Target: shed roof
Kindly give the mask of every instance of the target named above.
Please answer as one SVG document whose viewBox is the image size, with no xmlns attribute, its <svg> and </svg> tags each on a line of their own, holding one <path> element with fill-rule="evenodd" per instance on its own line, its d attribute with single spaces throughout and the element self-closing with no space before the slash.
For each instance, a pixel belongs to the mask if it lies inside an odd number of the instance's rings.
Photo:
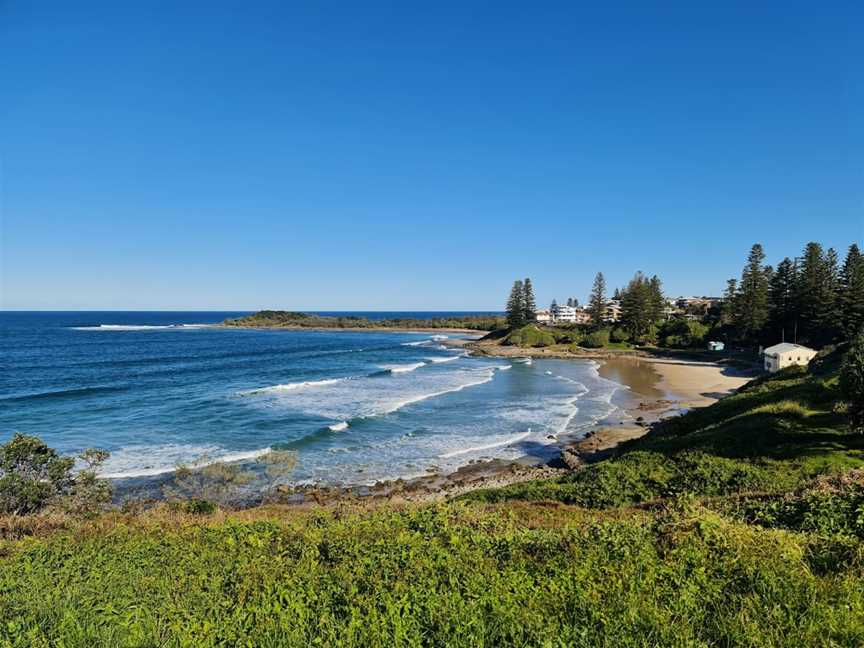
<svg viewBox="0 0 864 648">
<path fill-rule="evenodd" d="M 780 343 L 765 349 L 762 353 L 773 355 L 786 352 L 799 351 L 810 351 L 814 352 L 816 351 L 805 346 L 791 343 Z"/>
</svg>

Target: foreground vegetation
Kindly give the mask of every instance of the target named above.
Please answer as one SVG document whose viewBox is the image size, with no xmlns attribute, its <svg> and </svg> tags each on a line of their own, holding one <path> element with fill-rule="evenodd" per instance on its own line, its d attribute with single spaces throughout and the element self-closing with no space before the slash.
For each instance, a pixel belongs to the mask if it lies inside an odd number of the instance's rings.
<svg viewBox="0 0 864 648">
<path fill-rule="evenodd" d="M 365 505 L 353 501 L 327 509 L 272 506 L 233 512 L 166 504 L 146 512 L 111 512 L 86 521 L 66 513 L 0 519 L 0 646 L 716 646 L 864 646 L 864 436 L 850 432 L 848 398 L 838 378 L 839 353 L 821 357 L 810 373 L 794 369 L 752 383 L 735 396 L 666 423 L 657 433 L 624 447 L 617 456 L 561 478 L 472 493 L 457 501 L 431 505 Z"/>
<path fill-rule="evenodd" d="M 244 317 L 225 320 L 222 325 L 233 327 L 292 328 L 374 329 L 381 328 L 406 329 L 462 329 L 484 331 L 504 327 L 504 318 L 492 315 L 486 316 L 461 316 L 453 318 L 443 317 L 413 318 L 372 319 L 356 316 L 324 316 L 300 312 L 264 310 Z"/>
</svg>

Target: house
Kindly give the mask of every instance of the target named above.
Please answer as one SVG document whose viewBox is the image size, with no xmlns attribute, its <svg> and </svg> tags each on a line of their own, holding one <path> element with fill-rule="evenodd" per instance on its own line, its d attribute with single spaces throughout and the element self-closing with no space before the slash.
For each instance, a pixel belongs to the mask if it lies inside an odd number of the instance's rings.
<svg viewBox="0 0 864 648">
<path fill-rule="evenodd" d="M 725 344 L 721 341 L 708 341 L 708 351 L 723 351 L 725 348 Z"/>
<path fill-rule="evenodd" d="M 764 361 L 764 369 L 772 373 L 793 365 L 807 366 L 812 358 L 817 354 L 817 351 L 804 346 L 785 342 L 767 348 L 763 351 Z"/>
<path fill-rule="evenodd" d="M 604 321 L 610 323 L 617 322 L 621 316 L 621 305 L 619 300 L 613 300 L 615 299 L 606 301 L 604 312 Z"/>
<path fill-rule="evenodd" d="M 548 324 L 552 322 L 552 315 L 548 309 L 539 309 L 535 311 L 536 321 L 541 324 Z"/>
</svg>

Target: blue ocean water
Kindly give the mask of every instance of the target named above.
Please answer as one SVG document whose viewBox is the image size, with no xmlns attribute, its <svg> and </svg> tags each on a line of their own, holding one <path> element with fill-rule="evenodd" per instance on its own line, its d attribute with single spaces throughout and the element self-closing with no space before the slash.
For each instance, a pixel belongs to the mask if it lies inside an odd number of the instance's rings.
<svg viewBox="0 0 864 648">
<path fill-rule="evenodd" d="M 0 312 L 0 442 L 18 431 L 39 436 L 64 453 L 97 446 L 112 452 L 102 474 L 114 478 L 156 475 L 170 471 L 179 463 L 201 458 L 248 461 L 274 448 L 296 450 L 299 461 L 291 481 L 348 484 L 420 475 L 432 467 L 447 472 L 478 458 L 550 457 L 556 453 L 555 442 L 562 435 L 578 434 L 615 410 L 611 395 L 621 386 L 598 376 L 594 362 L 483 358 L 468 357 L 462 349 L 445 346 L 445 337 L 422 333 L 249 330 L 213 328 L 213 324 L 242 313 L 210 312 Z M 429 313 L 374 313 L 375 317 L 433 315 Z"/>
</svg>

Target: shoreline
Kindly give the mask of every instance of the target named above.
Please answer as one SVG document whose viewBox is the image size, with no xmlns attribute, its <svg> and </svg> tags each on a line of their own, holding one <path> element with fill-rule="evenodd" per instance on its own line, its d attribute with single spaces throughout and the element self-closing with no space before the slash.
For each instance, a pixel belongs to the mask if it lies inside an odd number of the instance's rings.
<svg viewBox="0 0 864 648">
<path fill-rule="evenodd" d="M 370 484 L 357 483 L 341 485 L 316 484 L 288 485 L 277 488 L 275 498 L 264 498 L 254 495 L 239 504 L 239 509 L 273 502 L 292 505 L 331 504 L 349 500 L 423 502 L 445 500 L 477 489 L 501 487 L 521 482 L 565 475 L 586 465 L 610 457 L 620 445 L 645 435 L 654 423 L 696 407 L 707 406 L 732 392 L 752 378 L 747 373 L 715 362 L 652 356 L 642 351 L 616 351 L 579 354 L 477 344 L 476 338 L 441 339 L 442 344 L 466 349 L 469 355 L 484 357 L 555 359 L 599 362 L 598 375 L 620 385 L 611 398 L 616 410 L 604 419 L 596 422 L 586 434 L 564 434 L 551 446 L 558 450 L 556 459 L 546 460 L 525 456 L 513 460 L 493 459 L 472 460 L 448 473 L 433 472 L 413 477 L 383 480 Z M 154 478 L 129 478 L 124 495 L 138 494 L 148 500 L 173 473 L 167 473 Z M 275 330 L 372 331 L 403 332 L 390 327 L 347 329 L 299 327 L 271 327 Z M 453 332 L 468 333 L 461 330 L 435 329 L 425 330 L 409 329 L 417 333 Z M 259 329 L 264 327 L 222 327 Z"/>
<path fill-rule="evenodd" d="M 440 501 L 480 489 L 502 487 L 526 481 L 559 477 L 611 456 L 620 445 L 648 434 L 653 424 L 696 407 L 706 406 L 732 393 L 752 378 L 747 373 L 715 363 L 635 355 L 612 354 L 604 357 L 570 356 L 564 359 L 603 361 L 598 371 L 599 375 L 622 385 L 616 393 L 618 410 L 580 438 L 562 438 L 559 445 L 560 457 L 546 463 L 525 456 L 511 461 L 497 459 L 472 461 L 450 473 L 435 473 L 409 479 L 384 480 L 370 485 L 286 487 L 280 493 L 292 504 L 330 504 L 348 500 L 406 502 L 418 503 Z M 460 340 L 455 345 L 473 347 L 471 343 Z M 551 359 L 560 359 L 553 356 L 539 356 Z M 525 353 L 514 357 L 526 357 Z"/>
</svg>

